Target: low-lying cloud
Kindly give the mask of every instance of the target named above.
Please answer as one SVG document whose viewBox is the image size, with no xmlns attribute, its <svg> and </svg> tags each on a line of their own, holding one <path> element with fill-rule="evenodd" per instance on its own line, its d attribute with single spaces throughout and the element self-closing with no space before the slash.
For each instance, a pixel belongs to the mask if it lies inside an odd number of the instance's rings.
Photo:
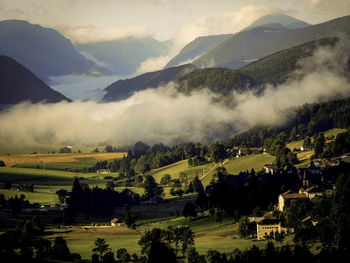
<svg viewBox="0 0 350 263">
<path fill-rule="evenodd" d="M 209 141 L 219 139 L 230 135 L 235 131 L 243 130 L 257 124 L 275 124 L 282 123 L 291 107 L 313 102 L 325 100 L 338 96 L 350 96 L 349 71 L 348 65 L 350 50 L 349 42 L 343 41 L 338 46 L 329 48 L 324 47 L 317 50 L 312 57 L 301 60 L 299 70 L 293 73 L 288 81 L 284 84 L 276 87 L 268 86 L 262 94 L 257 95 L 252 92 L 234 93 L 229 98 L 225 97 L 225 102 L 230 101 L 229 105 L 214 101 L 220 101 L 220 96 L 211 92 L 207 89 L 193 92 L 190 96 L 177 93 L 175 84 L 171 83 L 164 87 L 142 91 L 123 101 L 104 104 L 100 104 L 92 101 L 84 102 L 77 101 L 72 103 L 63 102 L 55 104 L 34 104 L 25 103 L 17 105 L 0 113 L 0 144 L 25 145 L 36 143 L 71 143 L 76 145 L 95 144 L 102 142 L 117 145 L 132 144 L 139 140 L 152 144 L 160 142 L 171 144 L 172 143 L 190 141 Z"/>
</svg>

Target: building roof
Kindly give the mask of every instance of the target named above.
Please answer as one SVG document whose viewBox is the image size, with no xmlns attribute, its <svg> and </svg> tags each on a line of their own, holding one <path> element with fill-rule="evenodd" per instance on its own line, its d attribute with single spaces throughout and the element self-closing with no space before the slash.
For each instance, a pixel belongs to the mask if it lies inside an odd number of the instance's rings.
<svg viewBox="0 0 350 263">
<path fill-rule="evenodd" d="M 264 219 L 262 220 L 258 223 L 256 224 L 263 225 L 275 225 L 280 223 L 280 220 L 278 219 Z"/>
<path fill-rule="evenodd" d="M 115 223 L 119 221 L 119 219 L 117 218 L 115 218 L 111 220 L 111 223 Z"/>
<path fill-rule="evenodd" d="M 286 192 L 281 194 L 281 196 L 285 199 L 292 199 L 305 198 L 307 197 L 305 193 L 294 193 L 293 191 L 289 190 Z"/>
</svg>

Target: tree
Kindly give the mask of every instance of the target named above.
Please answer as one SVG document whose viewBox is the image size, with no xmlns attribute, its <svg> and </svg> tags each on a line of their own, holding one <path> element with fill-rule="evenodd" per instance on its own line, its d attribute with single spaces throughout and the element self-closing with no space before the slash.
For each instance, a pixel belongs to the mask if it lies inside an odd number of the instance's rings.
<svg viewBox="0 0 350 263">
<path fill-rule="evenodd" d="M 197 213 L 195 209 L 195 207 L 193 203 L 191 202 L 187 202 L 184 207 L 183 211 L 183 215 L 186 219 L 188 216 L 191 220 L 191 217 L 196 217 Z"/>
<path fill-rule="evenodd" d="M 123 213 L 123 220 L 125 224 L 129 227 L 131 227 L 135 228 L 135 225 L 136 217 L 135 213 L 132 213 L 130 208 L 129 204 L 125 204 L 124 206 Z"/>
<path fill-rule="evenodd" d="M 66 197 L 68 194 L 67 190 L 63 189 L 59 189 L 61 190 L 56 191 L 56 193 L 58 196 L 59 201 L 61 204 L 65 203 Z"/>
<path fill-rule="evenodd" d="M 176 263 L 176 256 L 172 248 L 168 244 L 164 243 L 163 238 L 165 234 L 163 230 L 154 227 L 151 231 L 147 231 L 141 238 L 138 243 L 141 247 L 141 254 L 147 254 L 148 258 L 147 262 L 152 263 L 161 263 L 165 262 L 170 263 Z"/>
<path fill-rule="evenodd" d="M 66 147 L 62 147 L 64 148 L 60 148 L 59 153 L 71 153 L 72 152 L 70 148 Z"/>
<path fill-rule="evenodd" d="M 193 185 L 194 192 L 199 193 L 204 192 L 204 188 L 202 183 L 199 179 L 197 175 L 196 174 L 195 178 L 194 178 L 192 183 Z"/>
<path fill-rule="evenodd" d="M 170 174 L 166 174 L 161 178 L 160 183 L 162 185 L 167 185 L 169 184 L 171 179 L 171 175 Z"/>
<path fill-rule="evenodd" d="M 178 252 L 180 244 L 181 246 L 181 252 L 183 253 L 183 257 L 184 256 L 188 247 L 194 246 L 194 234 L 192 230 L 191 230 L 189 226 L 178 226 L 173 230 L 174 242 L 175 240 L 176 253 Z"/>
<path fill-rule="evenodd" d="M 325 138 L 323 133 L 319 133 L 315 138 L 313 144 L 314 147 L 313 147 L 315 151 L 315 155 L 318 156 L 320 156 L 321 153 L 323 153 L 323 151 L 325 144 Z"/>
<path fill-rule="evenodd" d="M 108 189 L 113 190 L 115 186 L 113 182 L 114 181 L 108 181 L 106 184 L 106 189 Z"/>
<path fill-rule="evenodd" d="M 206 259 L 208 263 L 220 263 L 222 262 L 221 257 L 221 253 L 216 250 L 208 250 L 206 255 Z"/>
<path fill-rule="evenodd" d="M 109 244 L 106 243 L 105 239 L 101 238 L 96 238 L 95 243 L 94 241 L 95 247 L 91 250 L 94 252 L 95 252 L 99 253 L 100 261 L 104 260 L 103 259 L 103 255 L 108 252 L 110 251 Z"/>
<path fill-rule="evenodd" d="M 158 185 L 155 180 L 151 175 L 147 175 L 145 178 L 144 182 L 145 194 L 146 199 L 150 199 L 156 196 L 161 196 L 164 190 L 163 189 L 163 188 Z"/>
<path fill-rule="evenodd" d="M 97 147 L 91 152 L 95 153 L 99 153 L 99 149 Z"/>
<path fill-rule="evenodd" d="M 54 259 L 63 260 L 69 260 L 70 258 L 70 252 L 65 239 L 61 237 L 56 237 L 54 242 L 53 249 L 53 257 Z"/>
<path fill-rule="evenodd" d="M 198 253 L 195 248 L 196 247 L 189 247 L 186 252 L 186 262 L 189 263 L 200 263 L 200 258 Z"/>
<path fill-rule="evenodd" d="M 223 210 L 219 209 L 216 209 L 215 213 L 216 219 L 216 223 L 217 221 L 220 225 L 222 222 L 223 218 L 223 214 L 224 214 Z"/>
<path fill-rule="evenodd" d="M 311 138 L 308 136 L 306 136 L 303 142 L 303 146 L 304 150 L 311 150 L 312 148 Z"/>
<path fill-rule="evenodd" d="M 239 220 L 239 233 L 240 237 L 244 237 L 244 238 L 250 234 L 249 224 L 250 224 L 248 217 L 245 216 L 243 217 Z"/>
<path fill-rule="evenodd" d="M 127 249 L 123 248 L 121 248 L 117 250 L 116 259 L 117 257 L 117 262 L 120 263 L 125 263 L 130 261 L 131 259 L 130 255 L 127 251 Z"/>
<path fill-rule="evenodd" d="M 209 146 L 209 151 L 211 159 L 216 163 L 221 162 L 225 159 L 227 155 L 224 145 L 218 142 L 214 143 Z"/>
<path fill-rule="evenodd" d="M 114 150 L 112 146 L 110 145 L 106 145 L 105 149 L 103 150 L 108 153 L 113 152 L 114 152 Z"/>
<path fill-rule="evenodd" d="M 346 171 L 340 175 L 337 181 L 336 185 L 336 189 L 333 201 L 333 207 L 332 216 L 334 224 L 335 232 L 335 241 L 338 248 L 345 251 L 350 249 L 350 189 L 350 172 Z"/>
</svg>

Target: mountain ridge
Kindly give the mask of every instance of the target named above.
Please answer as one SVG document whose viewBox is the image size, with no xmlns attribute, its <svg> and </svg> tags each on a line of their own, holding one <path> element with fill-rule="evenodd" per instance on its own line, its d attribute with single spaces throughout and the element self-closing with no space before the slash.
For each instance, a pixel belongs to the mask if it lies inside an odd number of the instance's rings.
<svg viewBox="0 0 350 263">
<path fill-rule="evenodd" d="M 100 67 L 93 62 L 87 59 L 76 51 L 71 41 L 52 28 L 48 28 L 38 25 L 32 24 L 24 20 L 5 20 L 0 22 L 0 49 L 4 55 L 8 56 L 13 58 L 23 65 L 48 84 L 50 76 L 56 76 L 72 74 L 79 74 L 106 70 Z"/>
<path fill-rule="evenodd" d="M 42 102 L 53 103 L 62 101 L 66 101 L 70 102 L 71 100 L 60 93 L 54 90 L 50 87 L 46 85 L 43 81 L 36 76 L 28 69 L 14 59 L 8 56 L 0 55 L 0 90 L 1 94 L 0 99 L 0 104 L 15 104 L 24 101 L 29 101 L 33 103 Z"/>
<path fill-rule="evenodd" d="M 333 37 L 337 36 L 341 33 L 350 34 L 350 29 L 348 26 L 350 23 L 350 16 L 346 16 L 319 24 L 297 29 L 269 30 L 269 28 L 265 26 L 254 28 L 250 30 L 238 33 L 234 36 L 218 45 L 203 56 L 194 61 L 193 64 L 199 68 L 212 67 L 222 67 L 235 69 L 246 65 L 255 60 L 257 60 L 281 50 L 312 41 L 325 37 Z"/>
</svg>

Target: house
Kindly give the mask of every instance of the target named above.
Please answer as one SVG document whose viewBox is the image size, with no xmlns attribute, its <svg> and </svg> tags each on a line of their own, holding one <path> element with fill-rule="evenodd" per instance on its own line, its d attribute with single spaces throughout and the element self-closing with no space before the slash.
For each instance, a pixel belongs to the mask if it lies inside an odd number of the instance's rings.
<svg viewBox="0 0 350 263">
<path fill-rule="evenodd" d="M 308 198 L 308 197 L 306 193 L 294 193 L 294 192 L 290 190 L 286 192 L 279 195 L 278 202 L 278 209 L 279 211 L 283 211 L 285 207 L 290 201 L 298 199 Z"/>
<path fill-rule="evenodd" d="M 279 168 L 275 165 L 271 164 L 265 164 L 264 167 L 266 173 L 269 173 L 274 174 L 278 169 Z"/>
<path fill-rule="evenodd" d="M 120 220 L 117 218 L 115 218 L 110 221 L 111 222 L 111 226 L 117 226 L 117 222 Z"/>
<path fill-rule="evenodd" d="M 104 174 L 109 174 L 110 172 L 110 170 L 108 169 L 101 169 L 97 170 L 97 173 Z"/>
<path fill-rule="evenodd" d="M 257 224 L 257 238 L 258 240 L 262 240 L 275 235 L 276 232 L 280 233 L 283 232 L 287 232 L 288 229 L 284 227 L 281 226 L 281 222 L 277 219 L 264 219 L 258 223 Z"/>
</svg>

